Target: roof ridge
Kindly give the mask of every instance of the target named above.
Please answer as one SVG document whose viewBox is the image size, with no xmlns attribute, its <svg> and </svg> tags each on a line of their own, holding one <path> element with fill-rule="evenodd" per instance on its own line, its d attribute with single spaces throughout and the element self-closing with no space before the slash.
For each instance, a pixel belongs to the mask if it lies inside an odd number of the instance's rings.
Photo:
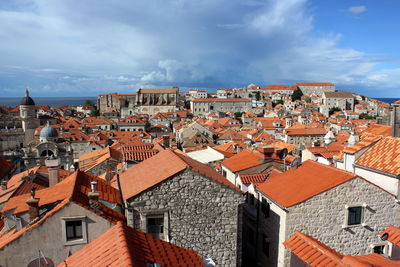
<svg viewBox="0 0 400 267">
<path fill-rule="evenodd" d="M 342 172 L 342 173 L 349 174 L 353 175 L 353 179 L 354 177 L 358 177 L 358 175 L 356 175 L 356 174 L 342 169 L 329 165 L 324 164 L 310 159 L 306 161 L 301 164 L 302 165 L 306 162 L 312 162 L 318 165 L 330 168 L 330 169 Z"/>
</svg>

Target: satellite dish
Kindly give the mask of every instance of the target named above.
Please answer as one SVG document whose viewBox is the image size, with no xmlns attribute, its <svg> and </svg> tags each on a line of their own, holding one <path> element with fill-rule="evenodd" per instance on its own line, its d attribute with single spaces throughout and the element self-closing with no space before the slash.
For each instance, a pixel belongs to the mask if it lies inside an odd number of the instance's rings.
<svg viewBox="0 0 400 267">
<path fill-rule="evenodd" d="M 301 163 L 299 158 L 295 158 L 291 164 L 291 167 L 296 167 L 300 165 L 300 163 Z"/>
<path fill-rule="evenodd" d="M 283 150 L 279 153 L 279 157 L 281 160 L 285 159 L 288 154 L 288 150 L 286 148 L 282 149 Z"/>
<path fill-rule="evenodd" d="M 53 262 L 50 258 L 44 257 L 40 257 L 35 259 L 28 264 L 28 267 L 39 267 L 37 266 L 44 267 L 53 267 L 55 266 Z"/>
</svg>

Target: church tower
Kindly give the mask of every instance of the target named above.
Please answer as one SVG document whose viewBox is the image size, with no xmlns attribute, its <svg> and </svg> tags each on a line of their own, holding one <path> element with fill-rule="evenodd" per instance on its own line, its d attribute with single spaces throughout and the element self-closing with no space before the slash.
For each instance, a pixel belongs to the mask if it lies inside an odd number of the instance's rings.
<svg viewBox="0 0 400 267">
<path fill-rule="evenodd" d="M 21 99 L 20 106 L 20 116 L 22 120 L 22 127 L 25 133 L 25 143 L 27 144 L 33 140 L 34 136 L 35 129 L 38 127 L 38 121 L 36 117 L 36 110 L 35 103 L 31 97 L 30 98 L 28 89 L 26 89 L 25 96 Z"/>
</svg>

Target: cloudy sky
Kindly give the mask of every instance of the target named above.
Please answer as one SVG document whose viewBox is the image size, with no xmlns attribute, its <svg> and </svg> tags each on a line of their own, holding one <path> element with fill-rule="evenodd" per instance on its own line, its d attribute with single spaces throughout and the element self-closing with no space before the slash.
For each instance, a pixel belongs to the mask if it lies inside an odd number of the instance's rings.
<svg viewBox="0 0 400 267">
<path fill-rule="evenodd" d="M 296 82 L 334 82 L 339 89 L 353 91 L 376 97 L 400 97 L 400 21 L 397 14 L 400 7 L 400 0 L 334 0 L 175 0 L 116 0 L 0 0 L 0 96 L 21 96 L 26 87 L 30 88 L 32 96 L 92 96 L 106 92 L 132 92 L 141 87 L 168 87 L 176 85 L 182 88 L 201 88 L 206 89 L 243 87 L 251 83 L 263 86 L 269 84 L 292 84 Z"/>
</svg>

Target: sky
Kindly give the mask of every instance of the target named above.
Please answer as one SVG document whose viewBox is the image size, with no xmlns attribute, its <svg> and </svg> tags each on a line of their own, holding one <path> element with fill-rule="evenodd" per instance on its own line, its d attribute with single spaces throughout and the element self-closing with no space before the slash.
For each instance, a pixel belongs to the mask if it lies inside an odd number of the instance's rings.
<svg viewBox="0 0 400 267">
<path fill-rule="evenodd" d="M 0 97 L 18 97 L 24 94 L 25 88 L 29 88 L 32 96 L 95 96 L 101 93 L 134 93 L 139 88 L 179 86 L 182 91 L 191 88 L 206 89 L 213 92 L 216 88 L 234 88 L 245 87 L 251 83 L 262 86 L 273 84 L 283 84 L 292 85 L 297 82 L 334 82 L 339 90 L 351 91 L 373 97 L 400 97 L 400 21 L 398 17 L 400 1 L 396 0 L 230 0 L 120 0 L 116 1 L 98 0 L 0 0 Z"/>
</svg>

